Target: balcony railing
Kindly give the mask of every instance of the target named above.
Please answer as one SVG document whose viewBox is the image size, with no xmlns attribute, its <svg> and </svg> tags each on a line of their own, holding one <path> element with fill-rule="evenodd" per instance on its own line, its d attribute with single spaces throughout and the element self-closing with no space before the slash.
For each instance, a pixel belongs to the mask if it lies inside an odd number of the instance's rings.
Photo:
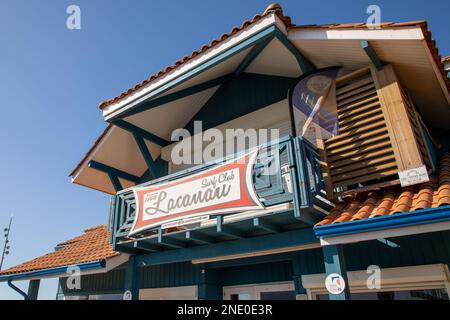
<svg viewBox="0 0 450 320">
<path fill-rule="evenodd" d="M 326 200 L 318 151 L 315 146 L 301 138 L 284 137 L 277 142 L 260 146 L 255 164 L 253 168 L 253 182 L 257 195 L 266 208 L 259 215 L 240 213 L 239 218 L 227 219 L 238 215 L 214 216 L 204 225 L 189 226 L 169 233 L 158 228 L 130 237 L 128 235 L 133 223 L 135 215 L 135 199 L 132 189 L 125 189 L 112 198 L 109 225 L 112 235 L 111 241 L 117 250 L 136 249 L 139 241 L 150 243 L 153 252 L 167 244 L 171 247 L 184 247 L 191 240 L 195 240 L 190 245 L 205 241 L 197 241 L 192 237 L 193 233 L 202 234 L 215 242 L 243 236 L 256 236 L 262 233 L 294 229 L 312 225 L 321 218 L 330 207 Z M 235 157 L 234 156 L 172 174 L 143 184 L 137 187 L 145 187 L 176 180 L 202 171 Z M 274 228 L 261 228 L 262 218 L 269 225 Z M 222 224 L 230 224 L 232 232 L 223 232 L 228 228 L 222 228 Z M 173 241 L 169 243 L 162 238 L 169 237 L 176 242 L 176 246 Z M 264 174 L 270 171 L 270 175 Z"/>
</svg>

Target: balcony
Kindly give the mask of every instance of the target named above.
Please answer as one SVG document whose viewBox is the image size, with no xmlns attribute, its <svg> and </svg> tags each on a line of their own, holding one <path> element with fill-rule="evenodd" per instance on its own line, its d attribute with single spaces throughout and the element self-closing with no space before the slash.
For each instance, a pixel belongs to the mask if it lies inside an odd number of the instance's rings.
<svg viewBox="0 0 450 320">
<path fill-rule="evenodd" d="M 319 154 L 315 146 L 301 138 L 283 137 L 276 143 L 270 143 L 260 146 L 252 169 L 252 181 L 257 197 L 266 209 L 228 214 L 218 214 L 204 217 L 196 222 L 167 227 L 160 226 L 129 236 L 135 218 L 136 210 L 136 200 L 132 189 L 125 189 L 112 198 L 109 225 L 112 234 L 111 240 L 116 250 L 132 253 L 144 253 L 195 246 L 289 231 L 308 227 L 314 225 L 331 207 L 326 198 L 322 176 Z M 237 155 L 199 166 L 145 183 L 136 187 L 148 187 L 185 178 L 213 167 L 230 160 Z M 269 171 L 270 175 L 262 174 Z"/>
</svg>

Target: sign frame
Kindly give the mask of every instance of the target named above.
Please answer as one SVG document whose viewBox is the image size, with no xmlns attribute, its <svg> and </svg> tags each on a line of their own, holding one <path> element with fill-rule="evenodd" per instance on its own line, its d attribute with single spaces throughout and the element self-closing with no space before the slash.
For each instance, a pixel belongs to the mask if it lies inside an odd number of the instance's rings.
<svg viewBox="0 0 450 320">
<path fill-rule="evenodd" d="M 263 210 L 265 208 L 256 193 L 253 182 L 253 168 L 260 148 L 256 149 L 243 155 L 199 172 L 176 180 L 148 186 L 132 188 L 136 202 L 135 217 L 129 236 L 148 230 L 155 229 L 165 224 L 185 218 L 191 218 L 204 216 L 208 216 L 216 214 L 221 215 L 229 213 L 238 213 L 253 210 Z M 152 219 L 148 219 L 144 220 L 143 215 L 144 206 L 143 199 L 145 195 L 178 186 L 184 183 L 187 183 L 211 176 L 230 171 L 231 170 L 238 170 L 239 174 L 240 199 L 202 207 L 195 209 L 167 215 Z M 232 206 L 227 208 L 227 204 Z"/>
</svg>

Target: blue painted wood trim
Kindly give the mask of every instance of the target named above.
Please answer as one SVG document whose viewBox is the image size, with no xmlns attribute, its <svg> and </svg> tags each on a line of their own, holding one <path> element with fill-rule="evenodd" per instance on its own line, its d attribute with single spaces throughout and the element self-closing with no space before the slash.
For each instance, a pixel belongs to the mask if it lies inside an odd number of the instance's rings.
<svg viewBox="0 0 450 320">
<path fill-rule="evenodd" d="M 334 245 L 332 246 L 326 246 L 322 248 L 324 257 L 325 271 L 327 276 L 334 273 L 341 275 L 345 282 L 345 289 L 342 293 L 337 295 L 329 293 L 329 300 L 350 300 L 351 296 L 350 295 L 349 283 L 347 275 L 347 270 L 342 245 Z"/>
<path fill-rule="evenodd" d="M 88 167 L 97 170 L 104 172 L 104 173 L 111 174 L 120 178 L 122 178 L 130 181 L 135 183 L 139 183 L 140 181 L 140 177 L 135 176 L 118 169 L 113 168 L 109 166 L 98 162 L 93 160 L 92 160 L 88 163 Z"/>
<path fill-rule="evenodd" d="M 293 277 L 296 295 L 302 294 L 306 294 L 307 293 L 305 288 L 303 287 L 301 279 L 303 267 L 302 269 L 302 261 L 300 256 L 299 255 L 295 255 L 292 259 Z"/>
<path fill-rule="evenodd" d="M 127 263 L 125 275 L 125 283 L 124 288 L 126 292 L 128 290 L 131 291 L 132 296 L 132 300 L 138 300 L 139 298 L 139 287 L 137 270 L 136 265 L 136 256 L 131 256 L 129 257 L 129 261 Z"/>
<path fill-rule="evenodd" d="M 156 135 L 147 131 L 128 122 L 124 120 L 118 120 L 113 122 L 113 124 L 135 135 L 141 136 L 145 139 L 158 145 L 164 147 L 172 143 Z"/>
<path fill-rule="evenodd" d="M 110 173 L 108 173 L 108 175 L 113 186 L 116 192 L 116 193 L 124 189 L 121 183 L 120 182 L 119 178 L 117 176 Z"/>
<path fill-rule="evenodd" d="M 29 281 L 28 294 L 28 299 L 31 300 L 38 300 L 38 296 L 40 283 L 40 279 L 35 279 L 37 280 L 31 280 Z"/>
<path fill-rule="evenodd" d="M 140 256 L 136 256 L 137 267 L 142 267 L 150 265 L 154 265 L 179 262 L 189 261 L 197 259 L 204 259 L 244 253 L 250 253 L 258 251 L 276 249 L 287 247 L 317 243 L 319 243 L 311 228 L 298 230 L 263 236 L 216 243 L 205 246 L 188 247 L 182 249 L 158 252 Z"/>
<path fill-rule="evenodd" d="M 42 277 L 56 274 L 65 273 L 70 266 L 63 266 L 63 267 L 41 270 L 29 272 L 0 276 L 0 282 L 4 281 L 21 279 L 33 277 L 36 278 L 42 276 Z M 104 268 L 105 266 L 105 261 L 98 261 L 96 262 L 87 263 L 76 265 L 82 270 L 88 270 Z"/>
<path fill-rule="evenodd" d="M 275 35 L 278 40 L 294 55 L 297 61 L 302 72 L 303 73 L 312 72 L 310 71 L 316 70 L 316 67 L 305 57 L 303 55 L 289 40 L 286 35 L 277 28 L 275 32 Z"/>
<path fill-rule="evenodd" d="M 141 103 L 134 107 L 129 109 L 107 121 L 113 122 L 114 124 L 118 121 L 121 121 L 116 119 L 122 119 L 165 104 L 187 97 L 200 92 L 220 85 L 232 78 L 232 74 L 228 74 L 202 83 L 167 95 L 165 96 Z"/>
<path fill-rule="evenodd" d="M 391 229 L 439 222 L 450 221 L 450 205 L 437 208 L 427 209 L 410 212 L 396 214 L 392 216 L 385 216 L 366 219 L 316 227 L 314 229 L 316 236 L 324 238 L 328 237 L 360 233 L 380 230 Z"/>
<path fill-rule="evenodd" d="M 234 73 L 236 77 L 237 76 L 238 76 L 246 70 L 247 68 L 274 38 L 274 34 L 270 37 L 269 37 L 263 41 L 255 45 L 240 64 Z"/>
<path fill-rule="evenodd" d="M 365 51 L 367 55 L 370 59 L 377 69 L 377 70 L 381 70 L 383 68 L 383 64 L 381 61 L 373 48 L 367 40 L 363 40 L 359 43 L 361 44 L 361 48 Z"/>
<path fill-rule="evenodd" d="M 144 140 L 141 136 L 136 133 L 133 133 L 134 138 L 142 155 L 147 166 L 149 172 L 151 176 L 151 179 L 155 179 L 158 177 L 157 173 L 155 169 L 155 163 L 150 152 L 147 147 Z"/>
</svg>

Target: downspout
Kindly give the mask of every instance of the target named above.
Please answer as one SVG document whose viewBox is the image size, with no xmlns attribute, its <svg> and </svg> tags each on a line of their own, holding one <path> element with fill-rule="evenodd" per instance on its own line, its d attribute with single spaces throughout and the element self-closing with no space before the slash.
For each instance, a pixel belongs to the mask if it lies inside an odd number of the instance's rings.
<svg viewBox="0 0 450 320">
<path fill-rule="evenodd" d="M 8 283 L 8 286 L 25 298 L 23 299 L 25 300 L 29 300 L 29 296 L 19 288 L 17 287 L 13 284 L 11 279 L 9 279 L 7 283 Z"/>
</svg>

